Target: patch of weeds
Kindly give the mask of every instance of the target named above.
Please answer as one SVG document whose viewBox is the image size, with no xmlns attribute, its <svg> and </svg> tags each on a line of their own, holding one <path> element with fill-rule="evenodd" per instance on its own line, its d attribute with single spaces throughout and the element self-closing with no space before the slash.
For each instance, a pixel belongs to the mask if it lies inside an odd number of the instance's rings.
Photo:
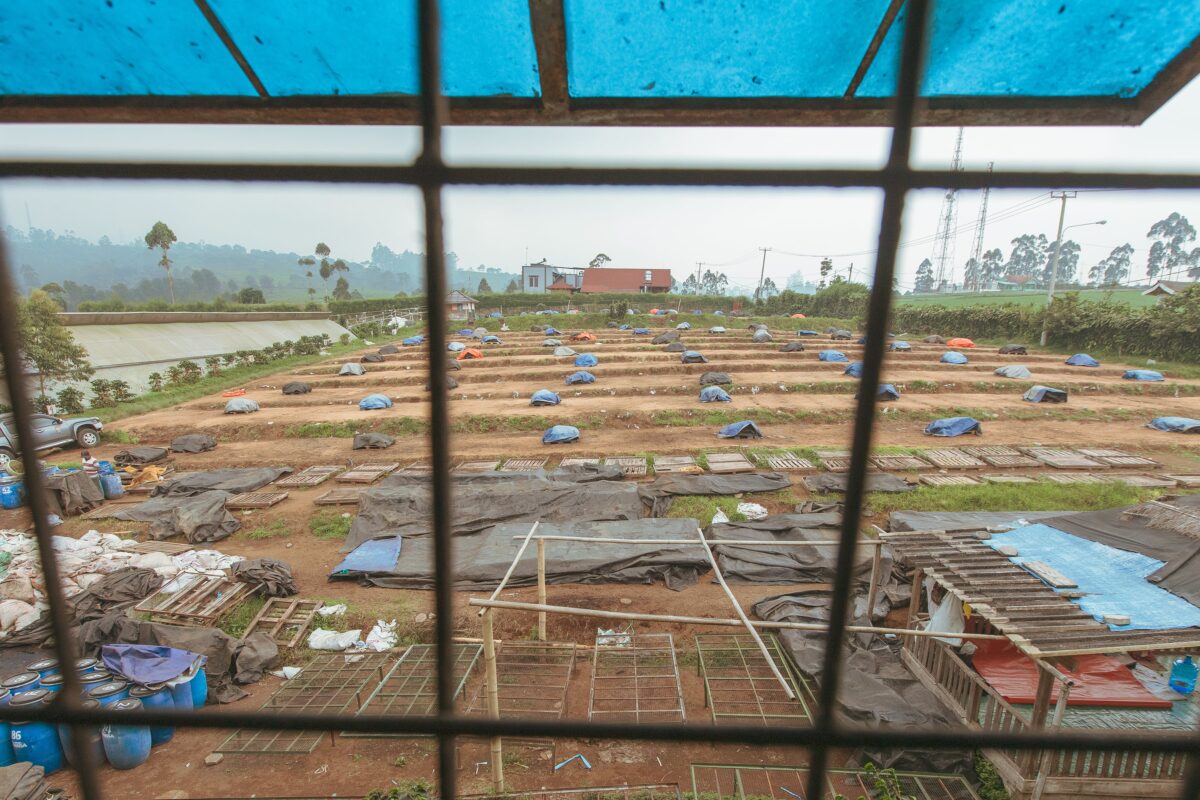
<svg viewBox="0 0 1200 800">
<path fill-rule="evenodd" d="M 717 510 L 721 510 L 733 522 L 745 521 L 745 516 L 737 511 L 737 504 L 742 501 L 735 497 L 681 496 L 675 498 L 667 516 L 673 518 L 692 518 L 697 520 L 703 528 L 710 525 Z"/>
<path fill-rule="evenodd" d="M 358 431 L 359 426 L 352 422 L 341 422 L 337 423 L 325 422 L 307 422 L 286 427 L 284 433 L 286 437 L 293 438 L 352 438 Z"/>
<path fill-rule="evenodd" d="M 101 431 L 101 440 L 106 443 L 121 444 L 130 445 L 139 443 L 139 438 L 133 434 L 127 431 L 116 429 L 106 428 Z"/>
<path fill-rule="evenodd" d="M 975 751 L 973 765 L 978 781 L 978 794 L 982 800 L 1009 800 L 1010 796 L 1005 787 L 995 767 L 985 758 L 981 752 Z"/>
<path fill-rule="evenodd" d="M 242 638 L 248 626 L 265 604 L 266 599 L 254 593 L 230 612 L 219 622 L 218 628 L 234 638 Z"/>
<path fill-rule="evenodd" d="M 251 540 L 264 540 L 291 535 L 285 519 L 278 518 L 268 523 L 246 531 L 246 537 Z"/>
<path fill-rule="evenodd" d="M 392 787 L 385 789 L 372 789 L 365 795 L 364 800 L 431 800 L 435 796 L 433 785 L 428 781 L 421 779 L 407 781 L 397 781 Z"/>
<path fill-rule="evenodd" d="M 1161 490 L 1138 488 L 1119 483 L 1064 485 L 1046 481 L 1029 484 L 989 484 L 978 486 L 921 487 L 912 492 L 899 494 L 868 493 L 867 502 L 875 513 L 889 513 L 894 511 L 1087 511 L 1136 504 L 1161 495 Z"/>
<path fill-rule="evenodd" d="M 353 522 L 353 517 L 343 517 L 340 512 L 322 511 L 309 519 L 309 528 L 312 535 L 320 539 L 343 540 L 345 539 Z"/>
<path fill-rule="evenodd" d="M 392 762 L 392 766 L 399 768 L 403 768 L 407 766 L 408 760 L 405 754 L 401 753 L 394 758 Z"/>
<path fill-rule="evenodd" d="M 921 379 L 916 379 L 906 383 L 906 387 L 908 392 L 930 393 L 939 391 L 941 385 L 937 382 Z"/>
</svg>

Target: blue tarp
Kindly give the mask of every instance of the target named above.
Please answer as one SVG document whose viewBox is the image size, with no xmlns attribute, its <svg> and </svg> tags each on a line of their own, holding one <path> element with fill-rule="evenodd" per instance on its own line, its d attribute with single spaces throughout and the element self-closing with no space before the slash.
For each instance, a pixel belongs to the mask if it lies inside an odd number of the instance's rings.
<svg viewBox="0 0 1200 800">
<path fill-rule="evenodd" d="M 700 390 L 699 398 L 701 402 L 729 402 L 733 399 L 725 390 L 718 386 L 706 386 Z"/>
<path fill-rule="evenodd" d="M 593 367 L 598 365 L 598 359 L 594 354 L 578 354 L 574 361 L 574 365 L 580 367 Z"/>
<path fill-rule="evenodd" d="M 652 332 L 647 328 L 638 327 L 633 329 L 633 333 L 636 335 L 648 335 Z"/>
<path fill-rule="evenodd" d="M 1066 391 L 1041 385 L 1035 385 L 1025 392 L 1022 399 L 1028 402 L 1066 403 L 1068 395 Z"/>
<path fill-rule="evenodd" d="M 558 335 L 562 332 L 552 326 L 547 326 L 543 332 L 547 335 Z"/>
<path fill-rule="evenodd" d="M 424 341 L 424 336 L 420 335 L 415 335 L 402 340 L 402 346 L 416 346 L 422 344 Z"/>
<path fill-rule="evenodd" d="M 401 537 L 395 536 L 370 540 L 363 543 L 350 552 L 329 574 L 329 578 L 352 578 L 372 574 L 394 571 L 401 549 Z"/>
<path fill-rule="evenodd" d="M 548 338 L 543 341 L 541 346 L 546 347 L 558 347 L 562 345 L 562 340 L 555 338 Z"/>
<path fill-rule="evenodd" d="M 958 365 L 967 364 L 969 359 L 962 353 L 952 351 L 942 354 L 940 361 L 943 363 Z"/>
<path fill-rule="evenodd" d="M 847 362 L 848 358 L 842 352 L 834 350 L 825 350 L 818 353 L 818 359 L 823 362 Z"/>
<path fill-rule="evenodd" d="M 502 344 L 502 340 L 498 336 L 494 335 L 487 335 L 482 338 L 482 344 Z"/>
<path fill-rule="evenodd" d="M 392 400 L 383 394 L 373 393 L 365 397 L 360 401 L 359 406 L 360 410 L 374 410 L 390 408 L 393 406 Z"/>
<path fill-rule="evenodd" d="M 552 354 L 556 357 L 568 357 L 577 355 L 577 352 L 572 348 L 568 346 L 557 346 Z"/>
<path fill-rule="evenodd" d="M 557 405 L 561 402 L 559 395 L 547 389 L 541 389 L 533 393 L 530 404 L 536 406 L 553 405 Z"/>
<path fill-rule="evenodd" d="M 1196 419 L 1174 416 L 1156 418 L 1146 425 L 1148 427 L 1166 432 L 1200 433 L 1200 420 Z"/>
<path fill-rule="evenodd" d="M 924 431 L 927 435 L 950 437 L 968 434 L 982 434 L 981 424 L 976 420 L 969 417 L 953 417 L 935 420 L 927 425 Z"/>
<path fill-rule="evenodd" d="M 453 341 L 448 343 L 447 347 L 450 352 L 460 352 L 466 349 L 466 345 L 464 343 Z"/>
<path fill-rule="evenodd" d="M 1086 354 L 1080 353 L 1072 356 L 1065 360 L 1065 364 L 1074 366 L 1093 367 L 1100 367 L 1100 362 Z"/>
<path fill-rule="evenodd" d="M 465 328 L 458 331 L 458 335 L 463 336 L 471 336 L 474 332 L 474 330 L 470 328 Z"/>
<path fill-rule="evenodd" d="M 725 315 L 723 311 L 721 310 L 717 310 L 712 313 L 717 316 L 723 316 Z"/>
<path fill-rule="evenodd" d="M 498 311 L 494 311 L 487 315 L 489 317 L 498 319 L 503 317 L 502 312 Z"/>
<path fill-rule="evenodd" d="M 1009 365 L 995 369 L 993 374 L 1003 377 L 1015 379 L 1026 379 L 1031 377 L 1031 373 L 1029 369 L 1023 365 Z"/>
<path fill-rule="evenodd" d="M 198 659 L 203 663 L 208 660 L 205 656 L 186 650 L 162 646 L 142 644 L 103 644 L 100 651 L 100 658 L 106 668 L 114 674 L 141 685 L 155 684 L 173 680 L 188 671 Z"/>
<path fill-rule="evenodd" d="M 681 356 L 681 363 L 708 363 L 708 359 L 699 352 L 690 350 L 682 352 Z"/>
<path fill-rule="evenodd" d="M 714 326 L 709 329 L 709 334 L 722 334 L 726 332 L 726 328 L 723 326 Z"/>
<path fill-rule="evenodd" d="M 564 382 L 568 385 L 583 384 L 590 384 L 595 382 L 595 377 L 590 373 L 586 371 L 577 371 L 567 376 Z"/>
<path fill-rule="evenodd" d="M 690 330 L 692 326 L 687 322 L 680 322 L 676 327 L 677 330 Z"/>
<path fill-rule="evenodd" d="M 795 332 L 797 336 L 816 336 L 820 335 L 818 331 L 807 329 L 800 329 Z"/>
<path fill-rule="evenodd" d="M 629 330 L 633 327 L 630 324 L 626 323 L 620 325 L 618 329 L 621 330 Z"/>
<path fill-rule="evenodd" d="M 1040 561 L 1059 571 L 1076 583 L 1085 596 L 1073 601 L 1099 621 L 1107 614 L 1128 615 L 1132 621 L 1126 626 L 1109 625 L 1111 630 L 1155 630 L 1200 627 L 1200 609 L 1178 596 L 1149 582 L 1147 577 L 1162 568 L 1165 563 L 1142 554 L 1123 550 L 1075 536 L 1045 524 L 1034 524 L 1006 532 L 993 534 L 986 544 L 996 548 L 1005 545 L 1014 546 L 1019 554 L 1009 559 L 1018 565 L 1027 561 Z"/>
<path fill-rule="evenodd" d="M 554 425 L 545 432 L 542 439 L 544 444 L 568 443 L 578 441 L 580 437 L 580 432 L 576 427 L 565 425 Z"/>
<path fill-rule="evenodd" d="M 861 378 L 863 369 L 863 363 L 859 361 L 852 362 L 844 369 L 843 374 L 856 378 Z"/>
<path fill-rule="evenodd" d="M 763 438 L 761 431 L 753 421 L 743 420 L 726 425 L 719 430 L 716 435 L 720 438 Z"/>
<path fill-rule="evenodd" d="M 890 345 L 890 349 L 894 351 L 910 351 L 912 348 L 909 342 L 901 340 L 895 340 Z"/>
<path fill-rule="evenodd" d="M 894 385 L 890 384 L 881 384 L 878 389 L 877 396 L 877 400 L 899 400 L 900 394 Z"/>
<path fill-rule="evenodd" d="M 1164 381 L 1164 376 L 1159 372 L 1151 370 L 1134 369 L 1125 371 L 1122 376 L 1125 380 L 1148 381 Z"/>
<path fill-rule="evenodd" d="M 254 400 L 244 397 L 238 397 L 229 399 L 224 408 L 224 413 L 228 414 L 233 413 L 251 413 L 259 411 L 259 404 Z"/>
<path fill-rule="evenodd" d="M 772 341 L 772 336 L 767 330 L 759 329 L 752 334 L 752 341 L 756 343 L 763 343 Z"/>
</svg>

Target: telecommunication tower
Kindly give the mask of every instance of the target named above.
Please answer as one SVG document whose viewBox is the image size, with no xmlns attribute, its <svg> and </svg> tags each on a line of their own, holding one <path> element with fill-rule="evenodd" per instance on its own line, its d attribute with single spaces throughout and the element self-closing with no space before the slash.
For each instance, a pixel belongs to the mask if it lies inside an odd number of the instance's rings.
<svg viewBox="0 0 1200 800">
<path fill-rule="evenodd" d="M 957 188 L 952 188 L 946 191 L 943 201 L 934 246 L 932 261 L 935 269 L 934 291 L 944 291 L 948 283 L 952 283 L 954 270 L 953 264 L 954 255 L 955 230 L 957 222 Z M 960 127 L 957 138 L 950 171 L 962 172 L 962 146 L 964 129 Z"/>
</svg>

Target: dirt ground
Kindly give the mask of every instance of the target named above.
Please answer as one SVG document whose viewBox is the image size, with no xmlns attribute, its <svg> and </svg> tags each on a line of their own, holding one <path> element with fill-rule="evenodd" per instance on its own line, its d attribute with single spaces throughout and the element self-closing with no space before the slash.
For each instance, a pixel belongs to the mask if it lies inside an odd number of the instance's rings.
<svg viewBox="0 0 1200 800">
<path fill-rule="evenodd" d="M 845 342 L 807 341 L 805 353 L 779 353 L 780 343 L 753 345 L 746 330 L 732 328 L 725 335 L 685 332 L 682 340 L 711 359 L 708 365 L 682 365 L 678 356 L 629 333 L 599 329 L 597 344 L 563 343 L 599 357 L 594 386 L 564 387 L 563 377 L 576 370 L 570 358 L 554 358 L 535 332 L 501 333 L 505 344 L 488 347 L 482 360 L 461 362 L 450 405 L 454 420 L 481 417 L 500 419 L 489 431 L 456 433 L 450 442 L 454 461 L 535 456 L 600 456 L 638 453 L 677 454 L 744 448 L 715 438 L 713 425 L 655 424 L 653 413 L 679 417 L 740 409 L 820 412 L 836 420 L 763 424 L 765 439 L 753 447 L 848 447 L 854 380 L 842 375 L 844 365 L 818 362 L 817 352 L 828 347 L 858 358 L 862 347 Z M 992 347 L 969 351 L 970 365 L 955 366 L 937 363 L 945 347 L 913 343 L 914 352 L 889 354 L 885 379 L 902 387 L 902 398 L 881 406 L 875 436 L 876 446 L 952 446 L 960 444 L 1115 446 L 1153 455 L 1176 472 L 1200 472 L 1197 448 L 1183 437 L 1147 430 L 1144 422 L 1159 415 L 1200 416 L 1200 389 L 1173 379 L 1137 395 L 1116 363 L 1089 370 L 1064 366 L 1061 355 L 999 356 Z M 210 453 L 173 455 L 176 470 L 258 465 L 303 466 L 371 461 L 418 462 L 429 455 L 423 434 L 399 436 L 397 445 L 385 451 L 353 452 L 348 437 L 299 438 L 295 426 L 313 422 L 362 424 L 427 416 L 424 349 L 411 348 L 366 367 L 365 377 L 337 377 L 338 361 L 281 373 L 244 386 L 263 411 L 242 417 L 225 416 L 219 394 L 114 423 L 108 428 L 135 436 L 141 444 L 164 444 L 178 434 L 204 430 L 219 437 L 220 446 Z M 148 764 L 129 772 L 103 770 L 104 789 L 113 797 L 187 797 L 353 796 L 433 775 L 437 748 L 431 740 L 325 738 L 311 755 L 226 755 L 216 767 L 202 761 L 230 732 L 187 730 L 154 751 Z M 378 589 L 326 580 L 339 558 L 340 541 L 317 538 L 308 527 L 314 513 L 352 513 L 352 508 L 318 509 L 311 500 L 334 484 L 292 492 L 287 500 L 271 509 L 239 515 L 244 529 L 216 547 L 233 555 L 278 557 L 293 566 L 302 597 L 348 603 L 355 625 L 396 618 L 405 637 L 426 643 L 433 638 L 431 592 Z M 510 789 L 673 783 L 690 792 L 690 763 L 803 765 L 808 759 L 799 749 L 579 740 L 557 742 L 553 749 L 508 746 L 505 765 Z M 547 599 L 553 604 L 670 614 L 731 617 L 733 608 L 709 577 L 678 593 L 655 586 L 550 586 Z M 639 623 L 634 630 L 671 633 L 681 660 L 679 675 L 689 724 L 712 724 L 694 657 L 694 635 L 732 629 Z M 991 372 L 999 365 L 1029 365 L 1037 382 L 1071 389 L 1067 406 L 1032 406 Z M 983 415 L 984 436 L 932 441 L 921 433 L 927 417 L 946 409 L 970 409 Z M 541 430 L 511 430 L 510 418 L 544 417 L 548 423 L 569 423 L 584 416 L 604 421 L 584 430 L 580 443 L 550 448 L 540 444 Z M 458 746 L 459 792 L 488 791 L 487 742 L 461 741 Z M 587 719 L 591 653 L 580 649 L 564 713 L 568 718 Z M 591 646 L 599 619 L 550 617 L 549 640 Z M 697 400 L 699 374 L 711 369 L 732 373 L 734 403 L 702 405 Z M 496 636 L 504 641 L 529 640 L 537 617 L 520 611 L 498 615 Z M 76 536 L 91 528 L 137 535 L 139 526 L 108 520 L 70 520 L 59 532 Z M 484 592 L 463 592 L 457 598 L 456 631 L 464 637 L 479 636 L 479 619 L 465 601 Z M 746 610 L 759 599 L 806 587 L 734 585 L 737 600 Z M 230 709 L 257 709 L 281 681 L 268 676 Z M 396 404 L 389 411 L 359 411 L 356 402 L 369 392 L 385 392 Z M 544 386 L 562 394 L 561 406 L 531 409 L 528 396 Z M 278 387 L 290 380 L 307 380 L 315 387 L 309 395 L 283 396 Z M 25 528 L 29 518 L 20 512 L 0 512 L 0 528 Z M 64 770 L 49 781 L 75 795 L 74 775 Z M 590 771 L 576 761 L 555 772 L 554 764 L 577 753 L 589 759 Z M 506 591 L 505 599 L 535 601 L 535 589 Z M 110 458 L 125 445 L 107 444 L 93 449 L 99 458 Z M 302 664 L 309 651 L 284 652 L 284 664 Z M 275 528 L 270 538 L 251 538 L 251 532 Z M 796 475 L 794 496 L 808 496 Z"/>
</svg>

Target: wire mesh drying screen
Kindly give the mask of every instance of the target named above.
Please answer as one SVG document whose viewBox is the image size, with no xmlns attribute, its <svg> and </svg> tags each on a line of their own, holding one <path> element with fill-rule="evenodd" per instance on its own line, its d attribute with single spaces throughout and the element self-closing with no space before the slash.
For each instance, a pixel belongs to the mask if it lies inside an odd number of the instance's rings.
<svg viewBox="0 0 1200 800">
<path fill-rule="evenodd" d="M 455 167 L 444 164 L 441 144 L 446 102 L 442 95 L 438 2 L 426 0 L 418 5 L 422 151 L 415 164 L 390 166 L 52 161 L 0 162 L 0 178 L 78 178 L 401 185 L 419 187 L 424 205 L 425 275 L 429 348 L 431 507 L 436 583 L 435 687 L 431 715 L 346 715 L 344 700 L 352 681 L 323 689 L 316 703 L 280 714 L 273 710 L 177 713 L 86 710 L 79 704 L 77 678 L 67 674 L 56 704 L 25 718 L 80 725 L 118 722 L 267 731 L 303 742 L 325 731 L 438 736 L 438 785 L 442 797 L 456 797 L 455 736 L 528 736 L 795 745 L 810 748 L 811 764 L 792 780 L 796 797 L 821 797 L 839 774 L 828 769 L 829 750 L 852 746 L 957 748 L 988 747 L 1029 751 L 1078 747 L 1099 751 L 1195 752 L 1200 746 L 1197 736 L 1030 731 L 928 730 L 896 731 L 856 728 L 835 718 L 858 532 L 904 202 L 909 190 L 925 188 L 1025 188 L 1200 189 L 1200 176 L 1193 174 L 939 171 L 911 169 L 909 157 L 929 2 L 921 0 L 906 3 L 889 157 L 883 169 L 570 168 L 505 166 Z M 802 726 L 642 724 L 561 719 L 491 719 L 455 712 L 455 701 L 464 679 L 453 636 L 449 422 L 444 361 L 447 325 L 440 300 L 447 294 L 441 190 L 448 185 L 870 187 L 884 190 L 877 261 L 869 303 L 859 402 L 856 411 L 824 666 L 811 722 Z M 42 479 L 33 450 L 22 454 L 59 663 L 70 663 L 77 654 L 52 546 Z M 32 441 L 32 408 L 21 363 L 13 270 L 6 248 L 0 252 L 0 347 L 18 435 Z M 84 797 L 102 797 L 94 763 L 86 755 L 80 771 Z M 1179 797 L 1200 797 L 1200 759 L 1191 759 Z M 11 709 L 2 708 L 0 719 L 16 719 Z"/>
</svg>

